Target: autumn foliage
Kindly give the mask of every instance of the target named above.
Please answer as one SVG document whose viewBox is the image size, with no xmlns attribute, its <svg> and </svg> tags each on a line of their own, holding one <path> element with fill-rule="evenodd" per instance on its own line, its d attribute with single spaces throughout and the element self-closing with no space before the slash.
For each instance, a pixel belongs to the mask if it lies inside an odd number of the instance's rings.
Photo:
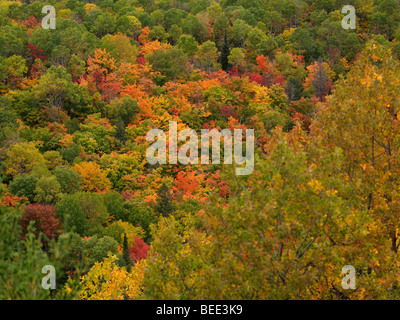
<svg viewBox="0 0 400 320">
<path fill-rule="evenodd" d="M 54 206 L 48 205 L 34 204 L 30 204 L 24 208 L 21 219 L 20 223 L 24 234 L 26 234 L 28 230 L 28 226 L 32 220 L 34 222 L 35 234 L 38 237 L 41 232 L 49 239 L 56 238 L 62 233 L 63 229 L 62 225 L 57 216 L 56 210 Z"/>
<path fill-rule="evenodd" d="M 135 263 L 141 260 L 146 258 L 149 247 L 142 239 L 136 237 L 133 242 L 131 247 L 129 249 L 130 253 L 133 263 Z"/>
<path fill-rule="evenodd" d="M 13 279 L 0 276 L 0 299 L 72 298 L 77 299 L 230 299 L 281 299 L 400 299 L 398 279 L 400 242 L 400 131 L 399 127 L 400 21 L 398 1 L 380 0 L 352 1 L 357 13 L 357 29 L 342 28 L 341 1 L 144 1 L 97 1 L 93 3 L 71 0 L 52 3 L 57 10 L 57 29 L 42 29 L 39 1 L 0 1 L 0 242 L 0 264 Z M 173 153 L 169 123 L 176 122 L 178 132 L 189 128 L 201 141 L 206 130 L 254 130 L 254 169 L 249 176 L 235 175 L 238 163 L 225 163 L 232 140 L 202 141 L 195 150 L 202 157 L 200 163 L 170 163 Z M 167 139 L 166 163 L 150 163 L 147 152 L 152 143 L 149 131 L 156 128 Z M 38 286 L 40 266 L 49 265 L 52 259 L 57 267 L 57 290 L 45 291 Z M 355 267 L 357 289 L 347 290 L 341 285 L 342 269 L 346 264 Z M 180 139 L 176 148 L 187 147 L 185 139 Z"/>
</svg>

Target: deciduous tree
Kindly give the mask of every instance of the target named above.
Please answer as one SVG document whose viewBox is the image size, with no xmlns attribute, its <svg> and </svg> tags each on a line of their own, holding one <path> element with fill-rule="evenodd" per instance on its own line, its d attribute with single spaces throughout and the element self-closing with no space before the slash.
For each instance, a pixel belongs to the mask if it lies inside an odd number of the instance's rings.
<svg viewBox="0 0 400 320">
<path fill-rule="evenodd" d="M 82 179 L 81 183 L 83 190 L 88 191 L 106 190 L 107 191 L 111 189 L 111 184 L 109 180 L 105 171 L 101 169 L 97 163 L 93 162 L 82 162 L 75 165 L 72 169 L 80 175 Z"/>
</svg>

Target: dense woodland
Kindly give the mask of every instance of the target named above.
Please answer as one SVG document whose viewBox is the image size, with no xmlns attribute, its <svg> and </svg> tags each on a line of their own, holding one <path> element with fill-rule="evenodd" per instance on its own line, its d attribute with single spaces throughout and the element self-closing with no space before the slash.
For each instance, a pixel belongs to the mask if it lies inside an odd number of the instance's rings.
<svg viewBox="0 0 400 320">
<path fill-rule="evenodd" d="M 399 93 L 400 85 L 400 0 L 124 0 L 0 1 L 0 284 L 0 299 L 399 299 L 400 156 Z M 155 127 L 168 131 L 169 121 L 177 121 L 179 129 L 255 129 L 255 169 L 249 176 L 235 176 L 235 165 L 213 164 L 184 165 L 180 164 L 150 165 L 146 159 L 146 133 Z M 342 289 L 342 267 L 349 264 L 356 268 L 357 289 Z M 45 290 L 41 286 L 43 265 L 56 267 L 56 289 Z M 356 29 L 343 29 L 341 8 L 353 4 L 357 17 Z M 53 5 L 56 10 L 56 29 L 42 28 L 44 5 Z"/>
</svg>

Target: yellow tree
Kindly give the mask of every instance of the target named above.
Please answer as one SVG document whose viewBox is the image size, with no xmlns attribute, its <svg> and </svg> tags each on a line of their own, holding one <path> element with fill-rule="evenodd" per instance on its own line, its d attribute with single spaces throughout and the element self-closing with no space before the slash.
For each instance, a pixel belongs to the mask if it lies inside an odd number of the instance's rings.
<svg viewBox="0 0 400 320">
<path fill-rule="evenodd" d="M 45 164 L 45 160 L 39 151 L 33 143 L 20 143 L 12 146 L 7 153 L 7 158 L 5 164 L 5 174 L 10 175 L 14 177 L 26 173 L 30 173 L 34 166 L 41 164 Z"/>
<path fill-rule="evenodd" d="M 108 52 L 119 62 L 131 63 L 136 64 L 136 58 L 138 55 L 139 49 L 131 44 L 129 38 L 123 34 L 119 33 L 115 35 L 107 35 L 103 37 L 102 42 Z"/>
<path fill-rule="evenodd" d="M 104 231 L 104 235 L 110 236 L 117 240 L 120 245 L 124 244 L 123 243 L 124 238 L 124 234 L 126 234 L 129 245 L 130 243 L 131 245 L 136 237 L 141 238 L 145 237 L 144 236 L 144 232 L 142 228 L 140 227 L 136 227 L 131 224 L 128 222 L 127 222 L 119 220 L 113 222 L 108 226 L 106 227 Z"/>
<path fill-rule="evenodd" d="M 82 289 L 80 292 L 80 299 L 85 300 L 125 300 L 138 299 L 143 293 L 143 280 L 146 263 L 146 259 L 143 259 L 138 262 L 132 267 L 132 270 L 129 274 L 124 267 L 119 267 L 117 264 L 117 258 L 114 254 L 104 259 L 104 261 L 95 263 L 88 273 L 81 278 L 82 284 Z"/>
<path fill-rule="evenodd" d="M 107 191 L 111 190 L 111 183 L 108 178 L 106 171 L 102 170 L 98 164 L 94 162 L 82 162 L 75 165 L 72 169 L 80 175 L 82 179 L 82 183 L 81 183 L 83 190 L 91 192 L 99 190 Z"/>
<path fill-rule="evenodd" d="M 309 161 L 307 150 L 304 145 L 304 133 L 285 136 L 279 129 L 270 139 L 266 156 L 256 157 L 255 172 L 247 177 L 238 179 L 231 173 L 227 178 L 230 183 L 231 193 L 227 204 L 223 204 L 217 196 L 202 214 L 206 231 L 212 237 L 208 262 L 209 267 L 204 272 L 205 285 L 202 293 L 204 298 L 211 299 L 333 299 L 348 296 L 340 288 L 341 268 L 346 264 L 348 253 L 344 254 L 341 245 L 333 246 L 330 238 L 334 235 L 339 238 L 338 242 L 344 241 L 343 235 L 349 232 L 345 220 L 350 211 L 345 202 L 337 195 L 342 183 L 335 177 L 340 170 L 341 152 L 332 152 L 324 158 L 325 162 L 318 165 Z M 363 225 L 363 220 L 357 223 Z"/>
<path fill-rule="evenodd" d="M 219 195 L 212 196 L 209 204 L 195 216 L 187 215 L 180 221 L 173 217 L 160 220 L 156 231 L 153 227 L 153 240 L 144 281 L 147 298 L 159 299 L 341 299 L 350 297 L 364 298 L 364 290 L 346 291 L 341 287 L 342 269 L 359 250 L 367 250 L 356 245 L 360 241 L 366 242 L 365 226 L 370 222 L 370 217 L 362 215 L 340 196 L 341 190 L 347 186 L 339 176 L 342 157 L 339 149 L 318 157 L 321 161 L 317 163 L 313 162 L 305 145 L 305 134 L 299 130 L 286 137 L 279 129 L 271 138 L 266 157 L 257 157 L 255 172 L 247 177 L 235 177 L 233 169 L 227 177 L 231 191 L 228 201 L 223 201 Z"/>
<path fill-rule="evenodd" d="M 181 221 L 176 220 L 173 216 L 159 220 L 157 228 L 152 227 L 152 231 L 154 240 L 150 248 L 147 262 L 144 283 L 146 290 L 145 298 L 150 299 L 199 299 L 201 290 L 207 284 L 202 280 L 206 278 L 202 276 L 206 267 L 205 262 L 210 244 L 209 237 L 195 229 L 194 220 L 189 215 Z"/>
<path fill-rule="evenodd" d="M 345 198 L 353 199 L 354 205 L 363 215 L 371 217 L 373 220 L 364 231 L 368 236 L 366 243 L 359 242 L 365 248 L 370 247 L 369 253 L 365 252 L 355 254 L 354 259 L 358 256 L 360 261 L 360 269 L 372 280 L 369 287 L 365 284 L 369 297 L 373 297 L 381 287 L 386 297 L 396 293 L 391 290 L 396 284 L 399 260 L 398 253 L 400 242 L 399 228 L 400 224 L 400 134 L 398 89 L 400 85 L 400 62 L 391 56 L 390 49 L 372 42 L 367 45 L 366 49 L 352 68 L 346 78 L 339 81 L 333 96 L 329 97 L 326 103 L 321 105 L 311 130 L 313 143 L 320 150 L 339 147 L 343 150 L 344 160 L 341 178 L 349 183 L 352 187 L 342 194 Z M 374 280 L 380 286 L 374 285 Z"/>
</svg>

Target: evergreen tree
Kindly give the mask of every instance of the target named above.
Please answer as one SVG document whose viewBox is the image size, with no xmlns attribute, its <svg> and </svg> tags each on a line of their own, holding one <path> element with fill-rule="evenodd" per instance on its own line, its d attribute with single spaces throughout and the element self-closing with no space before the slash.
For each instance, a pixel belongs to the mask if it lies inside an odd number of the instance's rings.
<svg viewBox="0 0 400 320">
<path fill-rule="evenodd" d="M 228 61 L 228 57 L 230 54 L 229 46 L 226 33 L 225 31 L 224 37 L 223 44 L 220 57 L 220 61 L 222 68 L 224 71 L 228 71 L 230 66 Z"/>
<path fill-rule="evenodd" d="M 123 250 L 123 263 L 126 268 L 127 272 L 129 273 L 131 272 L 132 262 L 128 245 L 126 233 L 124 233 Z"/>
<path fill-rule="evenodd" d="M 118 140 L 123 144 L 125 144 L 126 140 L 126 132 L 123 121 L 121 118 L 119 118 L 116 126 L 116 130 L 115 135 Z"/>
<path fill-rule="evenodd" d="M 298 78 L 291 76 L 290 76 L 286 83 L 285 87 L 286 93 L 290 101 L 296 100 L 300 99 L 302 93 L 304 89 L 303 86 L 302 82 Z"/>
<path fill-rule="evenodd" d="M 172 203 L 172 197 L 169 189 L 164 182 L 161 187 L 158 189 L 157 193 L 157 197 L 156 212 L 160 215 L 166 217 L 173 213 L 175 209 Z"/>
</svg>

